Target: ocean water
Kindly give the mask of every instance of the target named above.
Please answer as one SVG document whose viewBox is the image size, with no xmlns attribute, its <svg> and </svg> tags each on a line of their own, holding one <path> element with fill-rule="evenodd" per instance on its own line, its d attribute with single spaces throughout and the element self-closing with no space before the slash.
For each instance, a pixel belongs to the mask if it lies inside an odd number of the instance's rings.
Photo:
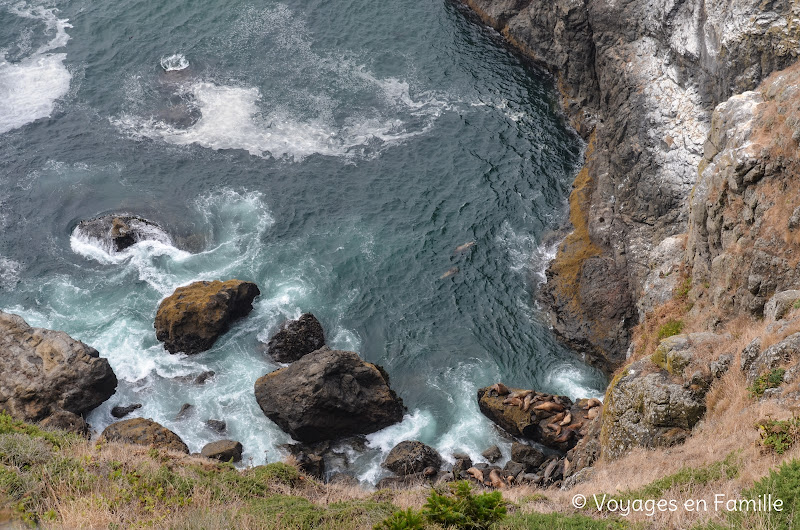
<svg viewBox="0 0 800 530">
<path fill-rule="evenodd" d="M 505 49 L 498 35 L 471 20 L 453 3 L 441 0 L 378 2 L 363 0 L 246 3 L 234 0 L 89 2 L 82 0 L 41 3 L 0 1 L 0 309 L 22 315 L 32 325 L 61 329 L 101 351 L 120 379 L 117 394 L 87 417 L 98 432 L 111 423 L 110 408 L 116 404 L 143 403 L 133 416 L 150 417 L 178 433 L 194 452 L 219 436 L 202 425 L 209 418 L 226 420 L 230 437 L 244 443 L 245 466 L 278 460 L 289 437 L 263 416 L 254 399 L 253 382 L 276 367 L 263 353 L 263 344 L 281 321 L 311 311 L 322 321 L 330 346 L 357 351 L 364 359 L 384 365 L 409 410 L 403 422 L 367 437 L 366 452 L 342 444 L 341 458 L 331 464 L 371 483 L 382 477 L 381 457 L 398 441 L 415 438 L 434 446 L 446 456 L 458 449 L 480 461 L 480 451 L 497 442 L 507 455 L 510 444 L 477 410 L 476 389 L 497 382 L 577 397 L 600 396 L 605 378 L 557 342 L 532 299 L 554 249 L 543 243 L 544 235 L 562 221 L 570 183 L 581 160 L 583 144 L 563 122 L 550 79 Z M 253 310 L 209 351 L 192 357 L 168 354 L 155 339 L 153 324 L 157 303 L 179 286 L 199 279 L 254 280 L 262 290 Z M 111 212 L 134 213 L 159 223 L 168 233 L 113 254 L 74 231 L 80 220 Z M 201 387 L 174 378 L 213 369 L 218 375 Z M 175 417 L 183 402 L 194 404 L 194 413 L 179 421 Z"/>
</svg>

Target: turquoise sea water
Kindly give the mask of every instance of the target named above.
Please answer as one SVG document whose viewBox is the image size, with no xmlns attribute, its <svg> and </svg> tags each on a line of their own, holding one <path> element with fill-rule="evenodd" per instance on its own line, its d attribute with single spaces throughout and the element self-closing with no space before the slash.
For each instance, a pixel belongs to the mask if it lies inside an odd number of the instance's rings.
<svg viewBox="0 0 800 530">
<path fill-rule="evenodd" d="M 98 349 L 110 361 L 121 382 L 117 394 L 87 418 L 98 432 L 113 421 L 109 411 L 115 404 L 144 403 L 134 414 L 152 418 L 177 432 L 194 452 L 219 436 L 202 425 L 209 418 L 226 420 L 230 436 L 244 443 L 246 463 L 281 459 L 279 445 L 291 439 L 263 416 L 253 397 L 253 381 L 276 366 L 264 356 L 262 345 L 281 321 L 311 311 L 322 321 L 330 346 L 351 349 L 386 368 L 409 411 L 403 423 L 369 436 L 366 454 L 344 447 L 338 466 L 369 482 L 379 478 L 381 455 L 402 439 L 417 438 L 443 451 L 465 450 L 475 457 L 491 443 L 508 444 L 478 411 L 475 391 L 495 382 L 581 397 L 600 395 L 605 379 L 556 342 L 532 300 L 551 249 L 541 244 L 542 235 L 561 221 L 570 184 L 581 158 L 582 144 L 561 120 L 551 82 L 505 49 L 497 35 L 468 19 L 454 4 L 439 0 L 375 2 L 364 0 L 247 3 L 233 0 L 16 3 L 0 0 L 0 309 L 21 314 L 30 324 L 64 330 Z M 206 353 L 190 357 L 169 355 L 156 340 L 152 324 L 159 300 L 193 280 L 235 278 L 257 282 L 262 292 L 253 312 Z M 143 242 L 120 254 L 110 255 L 73 233 L 78 221 L 111 212 L 135 213 L 162 224 L 175 243 Z M 171 379 L 209 369 L 218 375 L 202 387 Z M 183 402 L 196 406 L 188 419 L 174 419 Z"/>
</svg>

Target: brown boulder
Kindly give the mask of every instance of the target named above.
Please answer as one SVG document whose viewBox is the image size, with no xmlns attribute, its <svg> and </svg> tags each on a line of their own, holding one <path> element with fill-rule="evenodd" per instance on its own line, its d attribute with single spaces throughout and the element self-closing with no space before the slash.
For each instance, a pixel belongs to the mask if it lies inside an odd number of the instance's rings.
<svg viewBox="0 0 800 530">
<path fill-rule="evenodd" d="M 427 468 L 434 468 L 434 472 L 438 471 L 441 467 L 442 461 L 441 457 L 436 450 L 418 441 L 403 441 L 398 444 L 390 451 L 382 465 L 391 471 L 399 475 L 407 475 L 422 472 Z"/>
<path fill-rule="evenodd" d="M 89 424 L 80 416 L 70 412 L 62 410 L 58 410 L 39 423 L 39 426 L 48 430 L 57 430 L 71 432 L 83 436 L 88 436 L 89 432 Z"/>
<path fill-rule="evenodd" d="M 0 410 L 4 410 L 17 419 L 28 421 L 40 421 L 59 411 L 65 411 L 79 416 L 90 411 L 108 399 L 116 391 L 117 379 L 107 360 L 99 357 L 98 351 L 62 332 L 30 327 L 20 316 L 0 312 Z"/>
<path fill-rule="evenodd" d="M 322 326 L 313 314 L 306 313 L 296 320 L 289 320 L 282 323 L 279 330 L 270 339 L 268 343 L 268 353 L 274 360 L 284 363 L 294 362 L 307 354 L 317 350 L 325 345 L 325 340 Z"/>
<path fill-rule="evenodd" d="M 219 440 L 221 441 L 212 442 L 204 446 L 201 451 L 201 455 L 207 458 L 216 459 L 225 462 L 240 462 L 242 458 L 243 447 L 240 442 L 232 440 Z"/>
<path fill-rule="evenodd" d="M 228 330 L 234 321 L 246 315 L 251 311 L 253 299 L 261 293 L 254 283 L 237 280 L 223 281 L 199 281 L 177 289 L 173 294 L 162 301 L 158 308 L 154 325 L 157 339 L 163 342 L 166 349 L 171 353 L 195 354 L 210 349 L 218 338 Z"/>
<path fill-rule="evenodd" d="M 102 433 L 102 438 L 108 441 L 119 442 L 167 449 L 188 454 L 190 450 L 177 434 L 150 419 L 140 418 L 135 418 L 114 423 L 108 426 Z"/>
<path fill-rule="evenodd" d="M 400 421 L 404 413 L 403 403 L 389 387 L 383 370 L 372 364 L 365 362 L 354 352 L 333 350 L 326 347 L 305 356 L 287 367 L 276 370 L 258 379 L 255 384 L 255 397 L 264 414 L 297 440 L 307 442 L 330 440 L 352 435 L 372 433 Z"/>
</svg>

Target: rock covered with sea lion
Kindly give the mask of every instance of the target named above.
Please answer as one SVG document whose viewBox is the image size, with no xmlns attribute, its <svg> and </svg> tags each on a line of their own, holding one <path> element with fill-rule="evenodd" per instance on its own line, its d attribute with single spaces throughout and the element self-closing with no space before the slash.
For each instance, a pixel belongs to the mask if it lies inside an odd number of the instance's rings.
<svg viewBox="0 0 800 530">
<path fill-rule="evenodd" d="M 117 379 L 107 360 L 99 357 L 98 351 L 63 332 L 31 327 L 21 316 L 0 312 L 0 410 L 5 410 L 15 418 L 26 421 L 42 421 L 53 415 L 58 415 L 48 423 L 54 426 L 74 426 L 75 432 L 86 432 L 86 427 L 80 416 L 90 411 L 105 401 L 116 392 Z"/>
<path fill-rule="evenodd" d="M 485 387 L 478 390 L 478 401 L 481 412 L 491 420 L 510 434 L 531 440 L 563 453 L 575 446 L 582 436 L 589 420 L 598 414 L 601 403 L 598 399 L 582 399 L 573 403 L 568 397 L 549 394 L 528 390 L 509 388 L 499 383 L 490 387 Z"/>
<path fill-rule="evenodd" d="M 253 299 L 261 293 L 254 283 L 233 279 L 226 281 L 199 281 L 177 289 L 159 304 L 154 325 L 157 339 L 163 342 L 166 349 L 171 353 L 195 354 L 210 349 L 216 340 L 229 329 L 234 321 L 251 313 Z"/>
<path fill-rule="evenodd" d="M 372 433 L 402 420 L 404 409 L 402 401 L 389 386 L 388 377 L 382 368 L 364 361 L 354 352 L 335 350 L 325 347 L 302 357 L 290 365 L 267 374 L 257 380 L 255 384 L 255 397 L 264 414 L 298 441 L 309 442 L 336 439 L 351 435 Z"/>
</svg>

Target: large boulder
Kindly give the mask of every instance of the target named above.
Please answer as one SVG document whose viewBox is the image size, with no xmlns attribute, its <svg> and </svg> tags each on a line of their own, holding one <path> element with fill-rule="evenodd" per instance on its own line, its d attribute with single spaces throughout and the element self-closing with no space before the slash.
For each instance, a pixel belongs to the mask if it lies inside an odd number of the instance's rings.
<svg viewBox="0 0 800 530">
<path fill-rule="evenodd" d="M 254 283 L 235 280 L 224 281 L 199 281 L 177 289 L 173 294 L 162 301 L 158 308 L 155 322 L 156 336 L 170 353 L 196 354 L 209 349 L 219 337 L 227 331 L 235 320 L 247 315 L 251 311 L 253 299 L 261 293 Z"/>
<path fill-rule="evenodd" d="M 367 434 L 401 421 L 405 410 L 401 401 L 388 385 L 388 378 L 383 370 L 375 365 L 365 362 L 354 352 L 334 350 L 325 347 L 303 357 L 290 365 L 272 372 L 258 379 L 255 384 L 255 394 L 257 402 L 266 416 L 297 440 L 307 442 L 335 439 L 356 434 Z"/>
<path fill-rule="evenodd" d="M 0 410 L 5 410 L 15 418 L 27 421 L 40 421 L 55 413 L 65 411 L 79 416 L 92 410 L 114 394 L 117 384 L 117 379 L 107 360 L 99 357 L 97 350 L 72 338 L 64 332 L 31 327 L 19 316 L 0 311 Z"/>
<path fill-rule="evenodd" d="M 156 241 L 167 244 L 172 244 L 170 236 L 157 224 L 137 216 L 126 214 L 109 214 L 92 219 L 81 221 L 74 230 L 73 235 L 110 253 L 120 252 L 141 241 Z"/>
<path fill-rule="evenodd" d="M 189 449 L 179 436 L 165 427 L 149 419 L 143 418 L 135 418 L 114 423 L 108 426 L 103 432 L 101 438 L 111 442 L 119 442 L 165 449 L 188 454 Z"/>
<path fill-rule="evenodd" d="M 242 458 L 243 447 L 240 442 L 232 440 L 220 440 L 205 445 L 201 450 L 201 455 L 207 458 L 219 460 L 225 462 L 240 462 Z"/>
<path fill-rule="evenodd" d="M 590 410 L 601 405 L 598 400 L 581 399 L 574 403 L 567 397 L 520 389 L 500 387 L 502 391 L 498 392 L 496 386 L 478 389 L 478 402 L 481 412 L 496 424 L 513 436 L 531 440 L 562 453 L 572 448 L 582 436 L 588 422 L 594 414 Z M 529 399 L 526 407 L 525 398 Z"/>
<path fill-rule="evenodd" d="M 322 326 L 313 314 L 306 313 L 296 320 L 288 320 L 282 323 L 279 330 L 268 341 L 268 352 L 271 357 L 278 362 L 287 363 L 293 362 L 305 355 L 321 348 L 325 345 L 325 340 Z"/>
<path fill-rule="evenodd" d="M 438 471 L 442 464 L 442 458 L 436 450 L 418 441 L 403 441 L 398 444 L 390 451 L 382 465 L 391 471 L 399 475 L 406 475 L 423 472 L 426 468 L 431 467 Z"/>
</svg>

